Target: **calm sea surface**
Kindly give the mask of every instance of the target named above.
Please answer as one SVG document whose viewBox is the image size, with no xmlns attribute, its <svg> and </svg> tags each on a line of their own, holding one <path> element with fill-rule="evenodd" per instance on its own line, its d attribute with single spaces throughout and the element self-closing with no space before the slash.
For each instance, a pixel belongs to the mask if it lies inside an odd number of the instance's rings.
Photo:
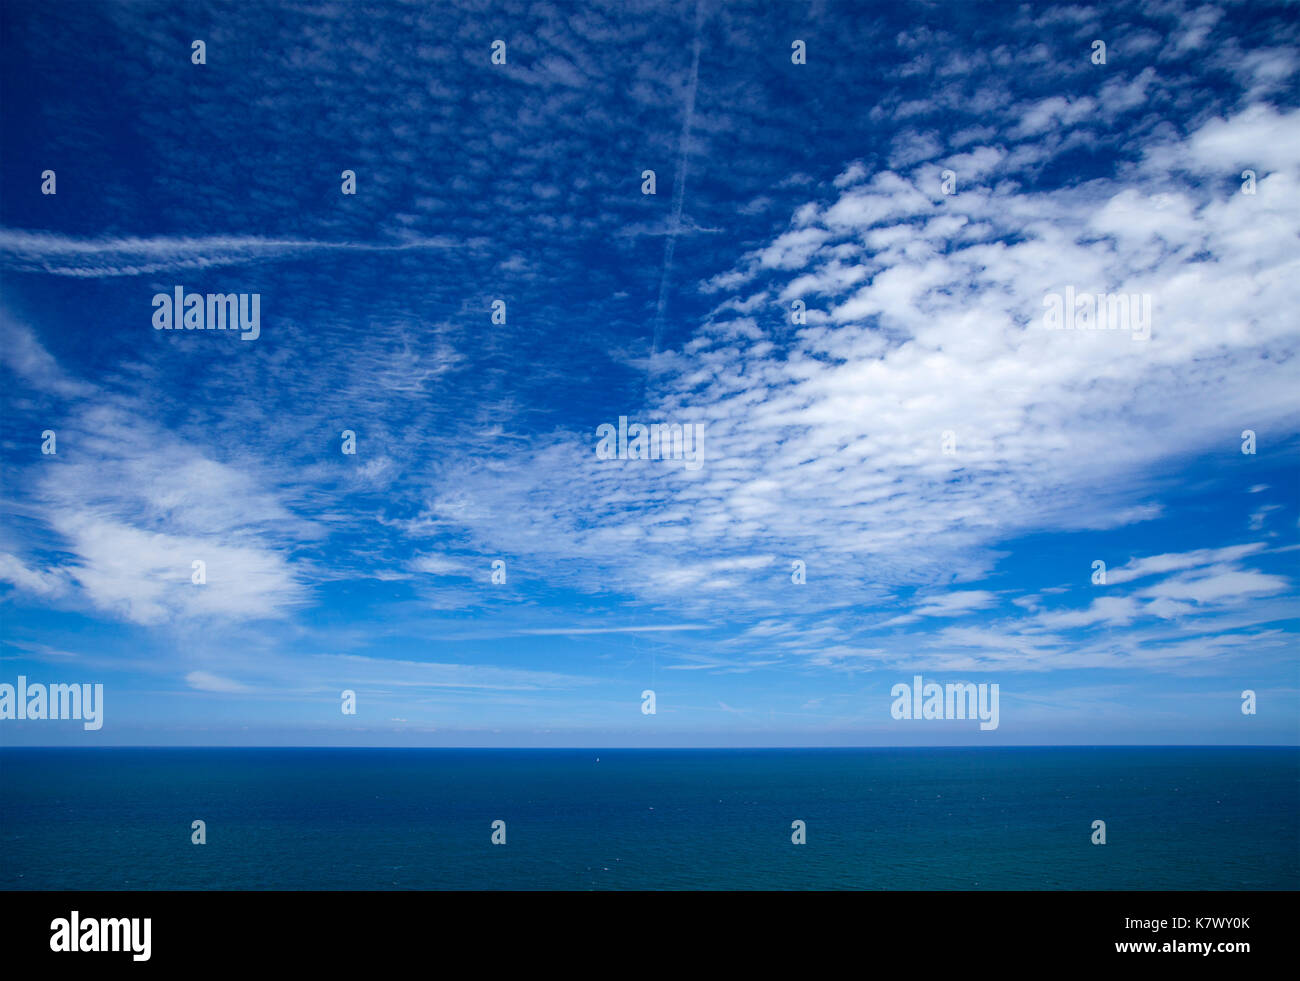
<svg viewBox="0 0 1300 981">
<path fill-rule="evenodd" d="M 0 749 L 0 889 L 1300 889 L 1300 748 L 1089 748 L 736 750 Z M 1092 821 L 1106 821 L 1107 845 L 1090 844 Z M 206 821 L 207 844 L 191 844 L 191 821 Z M 791 844 L 791 822 L 806 822 L 807 844 Z M 506 845 L 490 844 L 494 820 L 506 821 Z"/>
</svg>

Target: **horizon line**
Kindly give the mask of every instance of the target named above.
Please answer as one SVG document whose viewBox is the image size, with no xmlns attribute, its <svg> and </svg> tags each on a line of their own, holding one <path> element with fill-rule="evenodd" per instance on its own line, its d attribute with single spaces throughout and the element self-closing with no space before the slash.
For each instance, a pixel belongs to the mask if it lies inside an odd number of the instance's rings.
<svg viewBox="0 0 1300 981">
<path fill-rule="evenodd" d="M 1208 744 L 1190 743 L 1123 743 L 1005 744 L 981 746 L 967 744 L 827 746 L 740 746 L 728 745 L 706 746 L 423 746 L 398 745 L 370 746 L 334 745 L 159 744 L 66 745 L 58 744 L 0 745 L 0 750 L 43 749 L 94 750 L 121 749 L 228 749 L 383 750 L 562 751 L 606 752 L 629 751 L 705 751 L 728 750 L 746 751 L 757 750 L 908 750 L 953 749 L 986 750 L 1036 748 L 1091 748 L 1096 749 L 1125 748 L 1208 749 L 1213 748 L 1300 749 L 1300 743 L 1287 744 L 1219 743 Z"/>
</svg>

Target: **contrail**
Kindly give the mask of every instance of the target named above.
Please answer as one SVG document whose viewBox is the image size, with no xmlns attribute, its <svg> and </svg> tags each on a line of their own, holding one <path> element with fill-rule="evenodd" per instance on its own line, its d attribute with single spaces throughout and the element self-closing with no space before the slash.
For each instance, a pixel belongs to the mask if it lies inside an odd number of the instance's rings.
<svg viewBox="0 0 1300 981">
<path fill-rule="evenodd" d="M 311 251 L 368 251 L 383 252 L 430 248 L 447 249 L 460 247 L 460 243 L 448 238 L 427 238 L 392 244 L 267 239 L 249 236 L 171 237 L 92 239 L 78 239 L 50 233 L 37 233 L 0 228 L 0 267 L 55 275 L 89 278 L 143 275 L 168 270 L 202 269 L 284 258 Z"/>
<path fill-rule="evenodd" d="M 658 351 L 662 337 L 664 313 L 675 248 L 675 240 L 681 225 L 688 154 L 688 146 L 696 97 L 701 49 L 701 31 L 704 9 L 703 0 L 697 0 L 692 64 L 682 128 L 679 143 L 679 160 L 674 185 L 674 201 L 665 243 L 664 262 L 657 304 L 650 362 Z M 647 386 L 652 365 L 647 364 Z"/>
</svg>

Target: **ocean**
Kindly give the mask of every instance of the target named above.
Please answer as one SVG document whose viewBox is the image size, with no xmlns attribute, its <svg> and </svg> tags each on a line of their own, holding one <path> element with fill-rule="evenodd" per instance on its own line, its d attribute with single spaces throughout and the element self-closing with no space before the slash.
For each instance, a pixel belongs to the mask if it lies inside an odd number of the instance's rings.
<svg viewBox="0 0 1300 981">
<path fill-rule="evenodd" d="M 202 748 L 0 749 L 0 888 L 27 890 L 193 889 L 788 890 L 1247 890 L 1300 888 L 1300 747 L 1069 747 L 737 750 L 242 749 Z M 195 820 L 205 821 L 206 844 L 191 843 Z M 1092 844 L 1094 821 L 1105 821 L 1106 844 Z M 806 844 L 792 844 L 794 821 L 804 821 Z M 504 821 L 505 844 L 492 844 L 494 821 Z"/>
</svg>

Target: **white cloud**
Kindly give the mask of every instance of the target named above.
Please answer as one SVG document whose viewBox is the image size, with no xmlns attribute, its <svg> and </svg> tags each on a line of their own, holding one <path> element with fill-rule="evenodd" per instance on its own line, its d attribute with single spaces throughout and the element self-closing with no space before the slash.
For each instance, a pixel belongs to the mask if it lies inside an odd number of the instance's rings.
<svg viewBox="0 0 1300 981">
<path fill-rule="evenodd" d="M 418 249 L 447 249 L 462 244 L 448 238 L 417 238 L 389 245 L 371 243 L 265 239 L 253 236 L 159 237 L 142 238 L 80 239 L 51 233 L 0 228 L 0 265 L 19 270 L 83 278 L 122 277 L 169 271 L 199 270 L 282 258 L 314 252 L 340 251 L 365 252 L 391 252 Z"/>
<path fill-rule="evenodd" d="M 1211 549 L 1199 549 L 1181 553 L 1165 553 L 1132 560 L 1121 566 L 1108 569 L 1106 575 L 1107 585 L 1116 585 L 1153 575 L 1185 570 L 1215 564 L 1232 562 L 1263 550 L 1267 546 L 1262 542 Z"/>
<path fill-rule="evenodd" d="M 1181 576 L 1165 580 L 1139 592 L 1138 596 L 1175 600 L 1189 600 L 1199 603 L 1212 603 L 1232 599 L 1277 593 L 1287 589 L 1289 584 L 1285 578 L 1256 572 L 1222 567 L 1216 567 L 1207 574 L 1196 576 Z"/>
<path fill-rule="evenodd" d="M 882 626 L 901 625 L 914 622 L 927 617 L 955 617 L 971 611 L 983 609 L 992 605 L 996 599 L 995 594 L 982 590 L 968 590 L 927 597 L 907 615 L 895 617 L 885 622 Z"/>
<path fill-rule="evenodd" d="M 46 572 L 30 568 L 16 556 L 6 553 L 0 553 L 0 581 L 8 582 L 23 590 L 45 598 L 55 598 L 67 592 L 68 586 L 67 574 L 60 571 Z"/>
<path fill-rule="evenodd" d="M 416 557 L 411 563 L 411 568 L 416 572 L 440 576 L 469 576 L 471 573 L 464 559 L 434 554 L 429 554 Z"/>
<path fill-rule="evenodd" d="M 1097 625 L 1095 624 L 1125 625 L 1131 622 L 1138 613 L 1138 603 L 1130 597 L 1119 596 L 1115 597 L 1106 596 L 1096 598 L 1086 610 L 1063 610 L 1039 613 L 1035 619 L 1036 624 L 1047 629 L 1062 629 Z"/>
<path fill-rule="evenodd" d="M 186 676 L 186 682 L 192 688 L 202 691 L 221 693 L 238 693 L 250 691 L 249 687 L 236 681 L 221 677 L 205 671 L 191 671 Z"/>
</svg>

